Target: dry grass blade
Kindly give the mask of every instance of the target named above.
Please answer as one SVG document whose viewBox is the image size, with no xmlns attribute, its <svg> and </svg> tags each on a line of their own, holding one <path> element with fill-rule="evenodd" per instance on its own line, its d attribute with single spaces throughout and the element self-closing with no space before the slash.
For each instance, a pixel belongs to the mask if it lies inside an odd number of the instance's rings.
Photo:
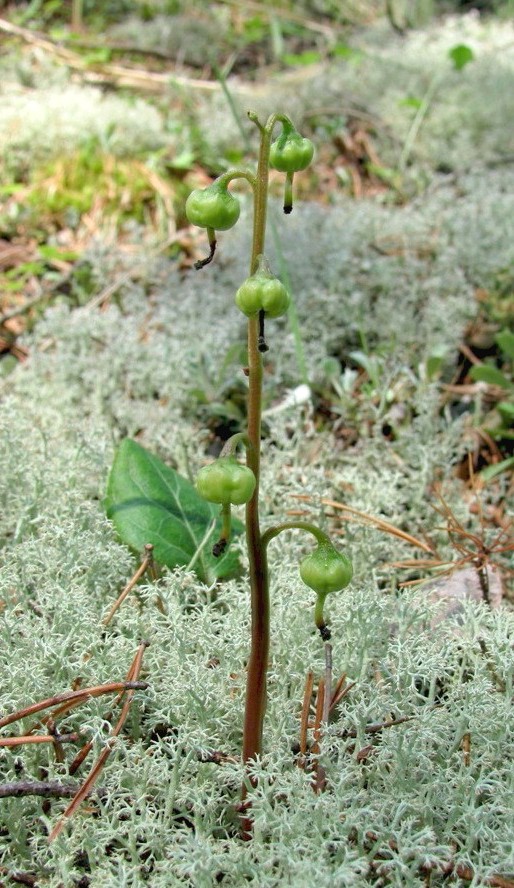
<svg viewBox="0 0 514 888">
<path fill-rule="evenodd" d="M 49 843 L 53 842 L 62 831 L 67 820 L 71 818 L 82 802 L 90 793 L 104 766 L 110 754 L 116 738 L 120 734 L 128 715 L 133 697 L 134 690 L 128 690 L 125 699 L 119 718 L 110 737 L 88 776 L 51 832 L 48 839 Z M 144 641 L 140 645 L 128 673 L 130 679 L 137 679 L 141 669 L 143 656 L 148 643 Z"/>
<path fill-rule="evenodd" d="M 76 53 L 30 30 L 26 29 L 0 18 L 0 30 L 25 41 L 52 55 L 60 60 L 70 68 L 81 72 L 84 80 L 95 83 L 103 83 L 108 82 L 120 87 L 124 86 L 146 91 L 161 92 L 169 89 L 171 83 L 187 88 L 210 92 L 218 92 L 220 88 L 219 82 L 191 78 L 171 72 L 153 72 L 112 63 L 99 64 L 95 70 L 89 69 L 87 60 Z M 250 92 L 249 86 L 241 85 L 242 90 Z"/>
</svg>

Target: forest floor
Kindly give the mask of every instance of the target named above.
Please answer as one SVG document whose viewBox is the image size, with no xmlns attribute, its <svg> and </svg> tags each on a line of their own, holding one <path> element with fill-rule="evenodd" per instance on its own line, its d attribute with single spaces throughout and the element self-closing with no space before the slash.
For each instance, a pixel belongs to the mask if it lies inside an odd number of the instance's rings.
<svg viewBox="0 0 514 888">
<path fill-rule="evenodd" d="M 4 52 L 0 59 L 0 541 L 3 564 L 0 573 L 0 882 L 57 887 L 299 885 L 514 885 L 512 846 L 512 550 L 514 339 L 514 24 L 474 13 L 437 19 L 401 34 L 379 18 L 344 27 L 326 19 L 242 19 L 222 3 L 210 13 L 125 21 L 72 36 L 63 23 L 38 29 L 13 15 L 0 21 Z M 269 324 L 264 386 L 262 521 L 295 516 L 320 521 L 352 556 L 355 578 L 348 592 L 330 602 L 334 668 L 342 690 L 319 748 L 300 718 L 306 681 L 324 674 L 324 650 L 313 629 L 311 592 L 298 580 L 297 564 L 306 545 L 292 533 L 272 558 L 273 636 L 264 758 L 255 766 L 260 778 L 250 794 L 255 828 L 251 844 L 239 840 L 236 806 L 242 771 L 239 754 L 248 627 L 244 548 L 235 541 L 241 568 L 229 580 L 199 575 L 186 561 L 143 580 L 106 629 L 101 620 L 139 564 L 104 513 L 107 480 L 119 445 L 128 436 L 190 480 L 231 435 L 246 427 L 245 324 L 232 299 L 248 272 L 251 208 L 249 193 L 236 189 L 243 209 L 237 227 L 220 235 L 216 260 L 198 273 L 192 264 L 206 253 L 205 233 L 188 225 L 183 209 L 187 194 L 230 167 L 255 164 L 258 132 L 246 117 L 250 108 L 261 116 L 284 110 L 317 146 L 313 166 L 295 177 L 296 201 L 291 217 L 281 213 L 282 175 L 272 172 L 267 253 L 293 295 L 290 316 Z M 75 778 L 77 743 L 92 743 L 91 762 L 102 753 L 114 717 L 104 697 L 78 696 L 80 707 L 60 714 L 59 740 L 34 743 L 27 735 L 52 734 L 56 723 L 25 714 L 8 728 L 8 715 L 47 697 L 140 676 L 127 722 L 93 792 L 49 846 L 48 839 L 88 772 L 85 764 Z M 141 666 L 132 664 L 142 638 L 151 641 Z M 311 791 L 323 769 L 326 792 Z"/>
</svg>

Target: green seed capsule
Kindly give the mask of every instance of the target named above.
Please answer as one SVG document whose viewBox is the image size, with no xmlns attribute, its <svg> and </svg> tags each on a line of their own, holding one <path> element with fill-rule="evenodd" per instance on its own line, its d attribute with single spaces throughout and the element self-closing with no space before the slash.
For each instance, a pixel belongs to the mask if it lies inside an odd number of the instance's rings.
<svg viewBox="0 0 514 888">
<path fill-rule="evenodd" d="M 349 584 L 353 575 L 353 568 L 350 559 L 345 555 L 337 551 L 329 542 L 325 544 L 319 544 L 315 551 L 304 557 L 300 564 L 300 573 L 302 580 L 320 596 L 324 598 L 327 594 L 341 590 Z"/>
<path fill-rule="evenodd" d="M 234 456 L 221 457 L 211 464 L 200 469 L 197 477 L 196 486 L 200 495 L 207 501 L 224 505 L 240 505 L 249 501 L 253 495 L 256 484 L 256 479 L 252 470 L 246 466 L 238 463 Z"/>
<path fill-rule="evenodd" d="M 314 144 L 308 139 L 303 137 L 294 129 L 284 129 L 280 136 L 272 143 L 270 150 L 270 163 L 273 168 L 280 171 L 288 173 L 294 173 L 305 169 L 312 161 L 314 154 Z"/>
<path fill-rule="evenodd" d="M 258 267 L 256 272 L 245 280 L 237 292 L 235 298 L 236 304 L 245 315 L 250 317 L 263 309 L 267 317 L 276 318 L 286 313 L 290 303 L 289 293 L 281 281 L 272 274 L 264 257 L 260 256 L 258 260 Z"/>
<path fill-rule="evenodd" d="M 193 190 L 186 201 L 185 209 L 186 215 L 191 223 L 203 228 L 208 228 L 219 231 L 227 230 L 234 226 L 238 220 L 240 213 L 240 205 L 238 199 L 228 191 L 227 186 L 217 180 L 206 188 Z"/>
</svg>

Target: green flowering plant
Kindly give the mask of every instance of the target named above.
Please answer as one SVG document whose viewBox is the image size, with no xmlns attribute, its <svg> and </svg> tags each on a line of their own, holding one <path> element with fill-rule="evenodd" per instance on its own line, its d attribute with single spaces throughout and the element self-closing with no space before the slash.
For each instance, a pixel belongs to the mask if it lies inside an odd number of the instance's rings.
<svg viewBox="0 0 514 888">
<path fill-rule="evenodd" d="M 162 467 L 135 442 L 123 442 L 111 473 L 106 507 L 124 540 L 139 550 L 145 542 L 154 545 L 154 556 L 170 566 L 192 563 L 203 578 L 201 559 L 188 561 L 187 555 L 202 540 L 215 538 L 204 566 L 212 569 L 212 560 L 223 567 L 214 571 L 216 576 L 225 576 L 230 567 L 230 540 L 234 533 L 240 532 L 240 521 L 231 518 L 233 506 L 246 505 L 245 526 L 248 555 L 251 610 L 251 646 L 248 660 L 242 756 L 248 766 L 262 753 L 270 636 L 270 583 L 268 563 L 268 543 L 285 530 L 298 529 L 314 536 L 317 546 L 300 564 L 300 577 L 316 594 L 314 621 L 325 643 L 331 635 L 323 614 L 326 595 L 344 589 L 352 579 L 352 566 L 348 557 L 337 550 L 324 532 L 308 522 L 290 521 L 261 530 L 259 510 L 261 446 L 263 357 L 268 349 L 264 324 L 287 313 L 291 296 L 282 281 L 273 273 L 265 254 L 269 172 L 270 166 L 286 174 L 284 213 L 293 211 L 293 176 L 307 167 L 314 155 L 313 143 L 300 135 L 287 115 L 273 113 L 264 125 L 252 111 L 248 116 L 261 135 L 256 174 L 243 169 L 229 170 L 205 188 L 191 191 L 185 209 L 188 221 L 206 230 L 210 253 L 194 265 L 202 270 L 212 262 L 217 249 L 217 232 L 229 230 L 240 220 L 239 200 L 229 189 L 230 183 L 241 178 L 249 184 L 253 198 L 253 233 L 248 275 L 235 292 L 235 303 L 247 319 L 247 429 L 228 438 L 218 459 L 200 469 L 194 488 L 167 466 Z M 238 462 L 236 451 L 241 446 L 245 449 L 246 463 Z M 180 537 L 180 551 L 172 546 L 173 537 Z M 279 124 L 282 131 L 273 142 L 273 132 Z M 247 817 L 245 831 L 251 830 L 251 822 Z"/>
<path fill-rule="evenodd" d="M 297 528 L 313 534 L 318 542 L 316 551 L 304 559 L 300 568 L 301 578 L 316 592 L 315 622 L 324 639 L 331 637 L 323 615 L 323 604 L 328 593 L 344 588 L 352 578 L 351 561 L 336 549 L 324 533 L 312 525 L 302 522 L 286 522 L 261 532 L 259 514 L 263 356 L 267 348 L 264 325 L 267 320 L 279 317 L 287 312 L 290 297 L 283 283 L 272 273 L 265 255 L 265 245 L 269 166 L 286 173 L 284 212 L 289 214 L 293 208 L 292 189 L 294 174 L 306 168 L 314 157 L 314 147 L 311 141 L 301 136 L 286 115 L 272 114 L 264 125 L 253 112 L 248 116 L 260 132 L 260 148 L 256 176 L 244 170 L 231 170 L 202 191 L 194 191 L 187 201 L 186 214 L 191 222 L 207 229 L 210 247 L 209 256 L 196 265 L 200 269 L 212 261 L 216 247 L 216 230 L 224 230 L 237 222 L 239 213 L 227 188 L 229 182 L 241 178 L 250 183 L 254 199 L 253 233 L 249 275 L 236 292 L 235 303 L 248 319 L 248 425 L 246 433 L 235 436 L 226 443 L 224 451 L 229 451 L 240 442 L 246 447 L 246 470 L 251 472 L 255 483 L 249 484 L 246 477 L 240 479 L 246 495 L 246 539 L 248 548 L 252 612 L 251 649 L 248 663 L 243 742 L 243 760 L 248 763 L 262 752 L 263 725 L 266 705 L 266 675 L 268 659 L 270 626 L 269 576 L 267 550 L 269 542 L 282 531 Z M 243 471 L 233 458 L 222 455 L 217 461 L 201 470 L 196 489 L 211 502 L 213 488 L 225 514 L 223 535 L 215 546 L 223 550 L 227 544 L 228 513 L 232 503 L 243 502 L 243 498 L 235 500 L 232 492 L 235 480 L 231 473 Z M 272 143 L 272 134 L 277 124 L 283 126 L 280 135 Z"/>
</svg>

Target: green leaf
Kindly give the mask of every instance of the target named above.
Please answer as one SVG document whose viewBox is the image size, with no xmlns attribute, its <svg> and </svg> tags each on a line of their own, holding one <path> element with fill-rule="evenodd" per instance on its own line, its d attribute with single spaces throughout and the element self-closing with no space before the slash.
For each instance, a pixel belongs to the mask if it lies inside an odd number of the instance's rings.
<svg viewBox="0 0 514 888">
<path fill-rule="evenodd" d="M 5 184 L 0 186 L 0 196 L 9 196 L 16 193 L 20 191 L 25 187 L 20 183 L 11 183 Z"/>
<path fill-rule="evenodd" d="M 501 416 L 502 420 L 505 425 L 511 424 L 514 426 L 514 402 L 501 401 L 496 405 L 496 409 Z"/>
<path fill-rule="evenodd" d="M 439 374 L 442 368 L 446 354 L 446 349 L 440 346 L 436 346 L 427 359 L 426 364 L 426 369 L 427 379 L 431 381 Z"/>
<path fill-rule="evenodd" d="M 366 166 L 367 171 L 375 175 L 386 184 L 399 189 L 400 181 L 400 177 L 398 171 L 393 168 L 386 167 L 369 162 Z"/>
<path fill-rule="evenodd" d="M 413 96 L 409 96 L 397 102 L 400 107 L 409 107 L 414 109 L 419 110 L 423 103 L 421 99 Z"/>
<path fill-rule="evenodd" d="M 49 261 L 56 260 L 73 262 L 77 260 L 79 254 L 75 251 L 62 249 L 48 244 L 43 244 L 38 246 L 38 253 L 45 259 Z"/>
<path fill-rule="evenodd" d="M 190 149 L 185 149 L 173 157 L 169 161 L 169 167 L 174 170 L 189 170 L 192 166 L 194 162 L 194 154 Z"/>
<path fill-rule="evenodd" d="M 153 543 L 155 559 L 167 567 L 190 566 L 204 582 L 235 572 L 238 566 L 237 556 L 230 550 L 221 558 L 214 558 L 211 551 L 213 543 L 218 539 L 221 527 L 220 507 L 204 501 L 189 481 L 133 440 L 125 439 L 119 447 L 108 479 L 107 494 L 104 503 L 107 515 L 113 522 L 122 541 L 140 553 L 146 543 Z M 232 521 L 232 533 L 241 533 L 244 525 L 236 519 Z"/>
<path fill-rule="evenodd" d="M 450 59 L 451 59 L 456 70 L 461 70 L 469 63 L 474 60 L 474 54 L 470 47 L 464 44 L 458 44 L 450 49 L 448 54 Z"/>
<path fill-rule="evenodd" d="M 84 54 L 83 59 L 87 66 L 93 66 L 99 64 L 107 64 L 111 59 L 112 52 L 109 47 L 98 47 Z"/>
<path fill-rule="evenodd" d="M 496 335 L 495 339 L 501 350 L 508 358 L 514 360 L 514 333 L 508 330 L 502 330 Z"/>
<path fill-rule="evenodd" d="M 353 63 L 359 63 L 364 57 L 364 53 L 360 50 L 346 44 L 338 43 L 330 49 L 330 56 L 341 58 Z"/>
<path fill-rule="evenodd" d="M 486 364 L 480 364 L 472 367 L 469 373 L 470 377 L 475 381 L 478 381 L 508 389 L 513 387 L 513 385 L 502 372 L 501 370 L 494 366 Z"/>
<path fill-rule="evenodd" d="M 243 32 L 245 40 L 250 43 L 261 41 L 266 36 L 267 30 L 267 24 L 264 18 L 258 14 L 248 19 L 243 23 Z"/>
<path fill-rule="evenodd" d="M 314 50 L 307 50 L 299 54 L 283 53 L 282 60 L 286 65 L 293 66 L 306 66 L 317 63 L 321 60 L 321 54 Z"/>
<path fill-rule="evenodd" d="M 489 465 L 480 472 L 479 475 L 482 480 L 487 481 L 495 477 L 499 474 L 513 467 L 514 467 L 514 455 L 498 463 Z"/>
</svg>

